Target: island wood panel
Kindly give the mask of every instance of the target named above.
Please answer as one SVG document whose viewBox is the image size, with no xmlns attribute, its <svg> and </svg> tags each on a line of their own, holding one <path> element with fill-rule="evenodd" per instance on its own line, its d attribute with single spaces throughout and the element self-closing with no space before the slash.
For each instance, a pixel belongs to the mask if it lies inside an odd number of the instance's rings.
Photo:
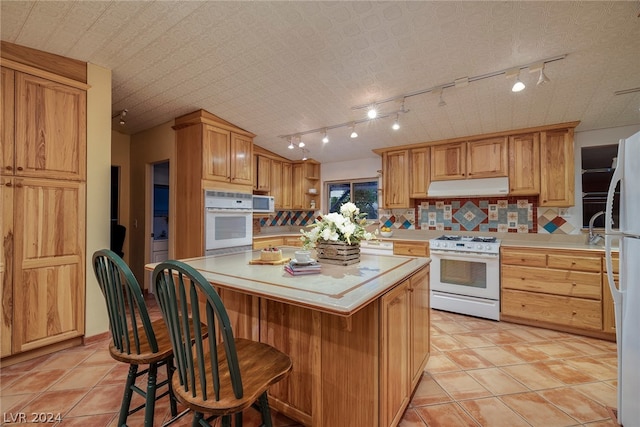
<svg viewBox="0 0 640 427">
<path fill-rule="evenodd" d="M 410 391 L 414 389 L 418 384 L 428 360 L 430 353 L 430 316 L 429 283 L 430 273 L 429 269 L 424 269 L 413 276 L 410 280 L 411 325 L 411 333 L 410 342 L 412 351 L 411 354 L 411 370 L 412 378 Z"/>
<path fill-rule="evenodd" d="M 393 242 L 393 251 L 394 255 L 403 255 L 410 256 L 429 257 L 429 245 L 428 241 L 417 242 L 401 241 L 397 240 Z"/>
<path fill-rule="evenodd" d="M 257 341 L 260 339 L 259 334 L 259 298 L 254 296 L 226 289 L 217 289 L 226 309 L 230 321 L 233 326 L 233 333 L 236 338 L 244 338 Z"/>
<path fill-rule="evenodd" d="M 312 425 L 312 419 L 314 407 L 320 407 L 320 402 L 314 402 L 314 389 L 319 387 L 320 375 L 320 348 L 321 328 L 320 313 L 315 311 L 265 299 L 261 299 L 260 326 L 260 341 L 272 345 L 291 357 L 293 364 L 293 368 L 289 376 L 270 387 L 269 392 L 270 405 L 285 415 L 300 421 L 307 425 Z"/>
</svg>

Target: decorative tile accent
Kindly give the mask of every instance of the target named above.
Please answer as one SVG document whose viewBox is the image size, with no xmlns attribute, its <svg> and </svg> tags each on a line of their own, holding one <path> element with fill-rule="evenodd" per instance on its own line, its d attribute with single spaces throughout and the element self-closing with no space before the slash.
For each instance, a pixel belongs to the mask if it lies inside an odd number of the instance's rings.
<svg viewBox="0 0 640 427">
<path fill-rule="evenodd" d="M 456 231 L 502 232 L 535 233 L 537 229 L 534 212 L 536 208 L 537 198 L 520 198 L 513 197 L 505 199 L 476 198 L 435 201 L 429 200 L 419 201 L 417 221 L 421 229 L 429 230 Z"/>
<path fill-rule="evenodd" d="M 378 216 L 380 225 L 396 229 L 416 229 L 415 221 L 416 213 L 416 209 L 380 209 L 378 212 Z"/>
<path fill-rule="evenodd" d="M 536 232 L 546 234 L 575 234 L 576 228 L 572 224 L 562 217 L 558 215 L 558 208 L 549 208 L 539 213 L 538 220 L 538 228 Z"/>
<path fill-rule="evenodd" d="M 276 211 L 275 213 L 267 214 L 264 216 L 259 217 L 259 223 L 261 228 L 273 226 L 290 226 L 288 225 L 303 226 L 310 225 L 313 221 L 315 217 L 315 211 Z"/>
</svg>

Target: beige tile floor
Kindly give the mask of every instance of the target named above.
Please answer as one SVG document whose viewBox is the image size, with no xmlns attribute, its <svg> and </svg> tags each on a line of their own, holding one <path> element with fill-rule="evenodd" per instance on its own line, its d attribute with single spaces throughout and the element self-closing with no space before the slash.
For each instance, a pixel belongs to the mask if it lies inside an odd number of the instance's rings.
<svg viewBox="0 0 640 427">
<path fill-rule="evenodd" d="M 432 310 L 431 355 L 423 377 L 400 424 L 401 427 L 448 427 L 465 426 L 508 427 L 531 426 L 551 427 L 558 426 L 616 426 L 610 408 L 616 407 L 616 345 L 610 342 L 503 322 L 497 322 Z M 115 426 L 128 366 L 113 361 L 107 352 L 108 340 L 86 346 L 70 349 L 1 369 L 0 377 L 0 399 L 1 425 L 18 425 L 7 422 L 12 414 L 59 413 L 63 421 L 39 425 L 84 426 Z M 156 425 L 169 418 L 168 399 L 163 398 L 156 407 Z M 281 427 L 300 425 L 279 414 L 274 414 L 274 425 Z M 254 426 L 259 424 L 257 413 L 250 409 L 245 417 L 245 425 Z M 129 417 L 128 426 L 142 426 L 142 411 Z M 188 426 L 191 422 L 191 416 L 186 416 L 173 425 Z M 141 400 L 135 395 L 134 402 Z"/>
</svg>

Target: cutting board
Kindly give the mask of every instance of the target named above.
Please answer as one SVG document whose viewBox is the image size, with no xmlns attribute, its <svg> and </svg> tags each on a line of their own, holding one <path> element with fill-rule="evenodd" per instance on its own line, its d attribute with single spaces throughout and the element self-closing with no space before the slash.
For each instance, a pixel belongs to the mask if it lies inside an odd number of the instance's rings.
<svg viewBox="0 0 640 427">
<path fill-rule="evenodd" d="M 249 262 L 250 265 L 282 265 L 287 263 L 292 259 L 290 258 L 283 258 L 279 260 L 263 260 L 259 258 L 257 258 L 250 261 Z"/>
</svg>

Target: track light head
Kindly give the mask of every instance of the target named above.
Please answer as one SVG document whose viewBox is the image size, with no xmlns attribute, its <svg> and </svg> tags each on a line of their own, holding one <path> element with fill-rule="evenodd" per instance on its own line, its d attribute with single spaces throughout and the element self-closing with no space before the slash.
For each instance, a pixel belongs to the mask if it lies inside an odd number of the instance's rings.
<svg viewBox="0 0 640 427">
<path fill-rule="evenodd" d="M 355 129 L 355 124 L 353 124 L 351 128 L 352 131 L 350 135 L 351 138 L 357 138 L 358 136 L 358 134 Z"/>
<path fill-rule="evenodd" d="M 300 139 L 298 145 L 299 148 L 303 148 L 305 145 L 305 143 L 301 140 L 303 139 Z"/>
<path fill-rule="evenodd" d="M 399 116 L 400 115 L 396 114 L 396 118 L 392 126 L 392 129 L 395 130 L 399 130 L 400 128 L 399 120 Z"/>
<path fill-rule="evenodd" d="M 326 144 L 327 143 L 329 142 L 329 138 L 328 137 L 326 129 L 324 132 L 324 136 L 323 137 L 322 142 Z"/>
<path fill-rule="evenodd" d="M 516 81 L 513 86 L 511 90 L 513 91 L 511 92 L 519 92 L 525 89 L 525 84 L 521 81 L 519 77 L 517 77 Z"/>
<path fill-rule="evenodd" d="M 540 74 L 537 83 L 538 87 L 539 86 L 549 82 L 550 80 L 546 75 L 544 72 L 544 68 L 541 68 L 540 70 Z"/>
<path fill-rule="evenodd" d="M 377 117 L 378 113 L 375 105 L 374 105 L 370 107 L 367 113 L 367 115 L 369 119 L 373 119 Z"/>
<path fill-rule="evenodd" d="M 293 149 L 295 148 L 293 143 L 291 139 L 289 137 L 289 142 L 288 149 L 292 150 Z"/>
</svg>

